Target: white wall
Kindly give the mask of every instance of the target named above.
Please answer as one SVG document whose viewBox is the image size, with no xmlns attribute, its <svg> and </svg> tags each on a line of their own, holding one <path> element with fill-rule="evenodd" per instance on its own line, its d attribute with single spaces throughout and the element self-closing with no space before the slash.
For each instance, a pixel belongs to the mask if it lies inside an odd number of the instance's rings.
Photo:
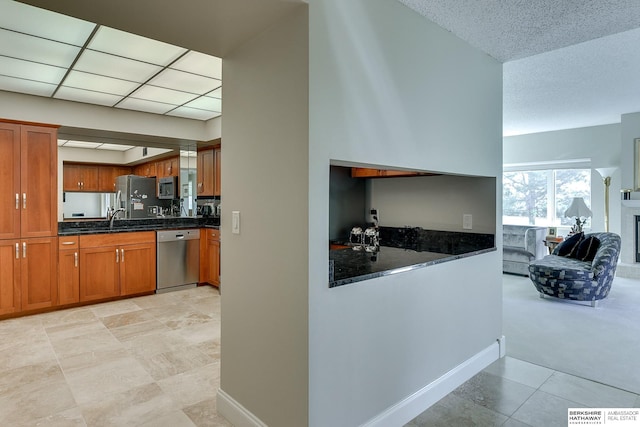
<svg viewBox="0 0 640 427">
<path fill-rule="evenodd" d="M 610 187 L 610 231 L 620 233 L 620 197 L 622 166 L 623 160 L 629 156 L 622 149 L 621 125 L 616 124 L 515 136 L 504 138 L 503 149 L 504 164 L 558 162 L 580 159 L 586 159 L 591 161 L 592 172 L 591 177 L 592 213 L 592 230 L 597 231 L 604 230 L 604 185 L 601 177 L 594 168 L 615 166 L 619 169 L 613 174 Z M 626 145 L 634 145 L 626 141 Z"/>
<path fill-rule="evenodd" d="M 221 391 L 218 395 L 218 410 L 238 426 L 233 409 L 236 402 L 268 426 L 297 427 L 306 425 L 308 420 L 308 188 L 308 21 L 306 4 L 299 11 L 243 45 L 224 58 L 224 147 L 222 151 L 221 280 L 222 284 Z M 240 211 L 240 234 L 231 234 L 231 211 Z"/>
<path fill-rule="evenodd" d="M 356 426 L 367 422 L 448 373 L 489 346 L 501 335 L 501 255 L 499 251 L 400 274 L 328 289 L 328 231 L 329 165 L 333 161 L 364 163 L 497 178 L 494 191 L 501 185 L 502 152 L 502 65 L 400 4 L 390 0 L 311 0 L 310 7 L 309 254 L 309 426 Z M 426 397 L 437 400 L 443 391 L 434 390 Z M 377 425 L 399 425 L 386 419 Z M 402 416 L 416 416 L 416 412 L 406 411 Z M 460 383 L 452 380 L 446 386 L 454 387 Z M 500 201 L 496 199 L 494 209 L 499 212 Z"/>
<path fill-rule="evenodd" d="M 425 229 L 451 231 L 495 234 L 496 226 L 496 182 L 494 178 L 441 175 L 420 177 L 375 179 L 370 180 L 371 190 L 370 208 L 379 209 L 380 225 L 394 227 L 417 226 Z M 463 229 L 463 217 L 466 213 L 472 215 L 472 230 Z"/>
</svg>

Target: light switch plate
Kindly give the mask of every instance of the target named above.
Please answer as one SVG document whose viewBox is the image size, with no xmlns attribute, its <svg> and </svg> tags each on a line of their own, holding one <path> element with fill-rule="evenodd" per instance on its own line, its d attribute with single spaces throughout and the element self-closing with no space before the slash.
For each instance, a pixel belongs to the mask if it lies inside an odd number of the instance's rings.
<svg viewBox="0 0 640 427">
<path fill-rule="evenodd" d="M 240 212 L 238 211 L 232 211 L 232 234 L 240 234 Z"/>
</svg>

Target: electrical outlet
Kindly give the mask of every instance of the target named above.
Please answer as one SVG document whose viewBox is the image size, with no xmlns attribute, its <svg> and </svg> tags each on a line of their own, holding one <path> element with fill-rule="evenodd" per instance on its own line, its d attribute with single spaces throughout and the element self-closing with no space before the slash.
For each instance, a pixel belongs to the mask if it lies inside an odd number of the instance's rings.
<svg viewBox="0 0 640 427">
<path fill-rule="evenodd" d="M 472 215 L 470 214 L 463 214 L 463 229 L 472 229 Z"/>
</svg>

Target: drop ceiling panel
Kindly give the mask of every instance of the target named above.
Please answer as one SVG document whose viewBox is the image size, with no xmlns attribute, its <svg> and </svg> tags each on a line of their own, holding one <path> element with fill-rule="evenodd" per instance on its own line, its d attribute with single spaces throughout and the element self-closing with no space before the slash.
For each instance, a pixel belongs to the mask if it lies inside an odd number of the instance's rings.
<svg viewBox="0 0 640 427">
<path fill-rule="evenodd" d="M 173 69 L 188 72 L 222 80 L 222 60 L 219 58 L 203 54 L 195 51 L 191 51 L 174 63 L 171 67 Z"/>
<path fill-rule="evenodd" d="M 209 111 L 186 107 L 179 107 L 167 113 L 167 115 L 200 120 L 208 120 L 220 116 L 221 114 L 217 112 L 211 112 Z"/>
<path fill-rule="evenodd" d="M 51 12 L 14 1 L 4 0 L 0 0 L 0 8 L 2 12 L 0 15 L 0 28 L 8 29 L 49 39 L 71 44 L 78 46 L 82 46 L 94 28 L 95 24 L 58 13 Z"/>
<path fill-rule="evenodd" d="M 175 105 L 168 104 L 141 99 L 138 99 L 129 97 L 125 99 L 117 105 L 118 108 L 122 108 L 146 112 L 159 114 L 163 114 L 169 111 L 175 107 Z"/>
<path fill-rule="evenodd" d="M 207 96 L 221 99 L 222 97 L 222 87 L 220 87 L 216 89 L 207 94 Z"/>
<path fill-rule="evenodd" d="M 108 106 L 112 106 L 122 99 L 122 97 L 116 95 L 92 91 L 81 89 L 61 86 L 55 95 L 55 98 L 100 105 Z"/>
<path fill-rule="evenodd" d="M 145 85 L 130 95 L 135 98 L 142 99 L 170 104 L 177 106 L 181 105 L 194 99 L 196 95 L 180 91 L 149 85 Z"/>
<path fill-rule="evenodd" d="M 102 143 L 91 142 L 81 141 L 68 141 L 64 142 L 64 140 L 62 144 L 57 144 L 65 147 L 76 148 L 80 148 L 91 149 L 99 147 Z"/>
<path fill-rule="evenodd" d="M 69 67 L 73 62 L 80 50 L 79 47 L 35 37 L 6 30 L 0 28 L 0 55 L 38 62 L 46 64 L 64 67 Z"/>
<path fill-rule="evenodd" d="M 8 91 L 48 97 L 52 95 L 56 88 L 56 85 L 22 79 L 19 79 L 0 75 L 0 90 L 4 90 Z"/>
<path fill-rule="evenodd" d="M 220 99 L 204 96 L 190 102 L 184 105 L 186 107 L 190 107 L 209 111 L 216 112 L 222 112 L 222 103 Z"/>
<path fill-rule="evenodd" d="M 56 67 L 33 62 L 0 56 L 0 74 L 16 78 L 20 78 L 58 85 L 62 79 L 66 71 L 66 68 Z"/>
<path fill-rule="evenodd" d="M 155 65 L 90 50 L 86 50 L 79 59 L 74 68 L 81 71 L 142 83 L 161 70 L 161 67 Z"/>
<path fill-rule="evenodd" d="M 150 63 L 164 66 L 170 63 L 187 51 L 186 49 L 171 45 L 158 41 L 135 35 L 107 27 L 100 27 L 88 47 L 91 49 L 138 60 Z"/>
<path fill-rule="evenodd" d="M 221 86 L 221 81 L 217 79 L 209 78 L 189 73 L 171 69 L 167 69 L 152 79 L 149 83 L 153 85 L 198 94 L 206 93 Z"/>
<path fill-rule="evenodd" d="M 137 88 L 139 84 L 135 82 L 108 77 L 77 71 L 71 71 L 65 80 L 64 85 L 70 87 L 91 90 L 123 96 L 127 95 Z"/>
<path fill-rule="evenodd" d="M 111 144 L 103 143 L 105 144 L 101 144 L 97 147 L 96 148 L 100 150 L 122 151 L 126 151 L 135 147 L 128 145 Z"/>
</svg>

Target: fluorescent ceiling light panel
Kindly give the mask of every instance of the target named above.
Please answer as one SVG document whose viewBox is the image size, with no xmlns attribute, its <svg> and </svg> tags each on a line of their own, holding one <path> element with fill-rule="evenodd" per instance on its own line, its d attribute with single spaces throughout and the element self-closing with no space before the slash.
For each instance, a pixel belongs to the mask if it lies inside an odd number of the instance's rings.
<svg viewBox="0 0 640 427">
<path fill-rule="evenodd" d="M 174 69 L 197 74 L 204 76 L 222 80 L 222 60 L 219 58 L 193 51 L 191 51 L 170 66 Z"/>
<path fill-rule="evenodd" d="M 67 141 L 62 145 L 65 147 L 73 148 L 94 149 L 103 144 L 101 143 L 92 142 L 80 141 Z"/>
<path fill-rule="evenodd" d="M 189 92 L 196 94 L 204 94 L 220 86 L 221 82 L 220 80 L 208 78 L 201 76 L 171 69 L 166 69 L 161 73 L 150 81 L 149 84 L 162 87 Z"/>
<path fill-rule="evenodd" d="M 82 102 L 107 106 L 112 106 L 122 99 L 122 96 L 74 88 L 63 86 L 62 85 L 56 93 L 55 98 L 79 102 Z"/>
<path fill-rule="evenodd" d="M 165 66 L 169 64 L 177 58 L 187 50 L 183 48 L 129 33 L 107 27 L 100 27 L 87 48 L 155 64 Z"/>
<path fill-rule="evenodd" d="M 72 64 L 80 49 L 79 47 L 35 37 L 6 30 L 0 28 L 0 55 L 12 57 L 67 68 Z"/>
<path fill-rule="evenodd" d="M 221 99 L 222 97 L 222 87 L 219 87 L 206 95 L 206 96 L 213 97 Z"/>
<path fill-rule="evenodd" d="M 203 96 L 184 105 L 186 107 L 198 108 L 199 109 L 216 112 L 222 112 L 222 102 L 220 99 Z"/>
<path fill-rule="evenodd" d="M 175 105 L 168 104 L 151 101 L 147 100 L 132 98 L 126 98 L 120 103 L 115 107 L 121 108 L 140 111 L 154 113 L 159 114 L 163 114 L 172 109 L 175 108 Z"/>
<path fill-rule="evenodd" d="M 0 0 L 0 28 L 4 28 L 49 39 L 71 44 L 78 46 L 83 46 L 86 40 L 95 26 L 95 24 L 57 13 L 38 8 L 14 1 L 8 0 Z"/>
<path fill-rule="evenodd" d="M 149 85 L 145 85 L 132 94 L 131 96 L 135 98 L 171 104 L 175 106 L 181 105 L 193 99 L 196 95 L 180 91 Z"/>
<path fill-rule="evenodd" d="M 75 65 L 74 69 L 95 74 L 137 82 L 143 83 L 156 73 L 161 70 L 161 67 L 146 63 L 90 50 L 85 50 Z"/>
<path fill-rule="evenodd" d="M 100 150 L 122 151 L 126 151 L 135 147 L 128 145 L 111 144 L 103 143 L 105 144 L 101 144 L 97 147 L 96 148 Z"/>
<path fill-rule="evenodd" d="M 221 115 L 220 113 L 186 107 L 179 107 L 174 110 L 170 111 L 167 115 L 200 120 L 208 120 Z"/>
<path fill-rule="evenodd" d="M 71 71 L 65 80 L 64 85 L 66 86 L 96 91 L 118 95 L 125 96 L 129 94 L 139 86 L 139 84 L 134 82 L 118 79 L 77 71 Z"/>
<path fill-rule="evenodd" d="M 51 66 L 7 57 L 0 56 L 0 74 L 7 76 L 43 82 L 58 85 L 67 70 L 64 68 Z"/>
<path fill-rule="evenodd" d="M 57 86 L 56 85 L 28 80 L 14 78 L 0 75 L 0 90 L 22 93 L 33 95 L 49 97 L 55 90 Z"/>
</svg>

